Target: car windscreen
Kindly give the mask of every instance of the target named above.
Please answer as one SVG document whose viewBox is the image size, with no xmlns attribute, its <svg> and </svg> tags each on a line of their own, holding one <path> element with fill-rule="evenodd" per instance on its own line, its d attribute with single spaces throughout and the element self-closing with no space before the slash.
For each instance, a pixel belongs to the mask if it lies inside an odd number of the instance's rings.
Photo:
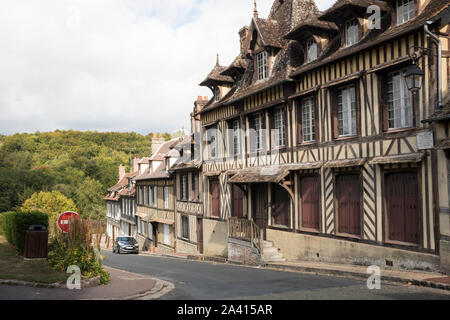
<svg viewBox="0 0 450 320">
<path fill-rule="evenodd" d="M 118 240 L 118 242 L 124 242 L 132 244 L 135 244 L 137 242 L 134 238 L 124 237 L 119 237 Z"/>
</svg>

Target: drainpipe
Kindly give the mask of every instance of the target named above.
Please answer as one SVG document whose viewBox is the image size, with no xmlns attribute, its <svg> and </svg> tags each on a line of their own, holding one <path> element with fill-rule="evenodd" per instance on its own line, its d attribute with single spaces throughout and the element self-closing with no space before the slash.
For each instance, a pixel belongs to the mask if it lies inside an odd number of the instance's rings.
<svg viewBox="0 0 450 320">
<path fill-rule="evenodd" d="M 434 22 L 430 21 L 427 21 L 424 26 L 424 30 L 427 36 L 427 37 L 431 37 L 437 45 L 438 51 L 438 59 L 437 63 L 438 73 L 438 108 L 442 108 L 442 87 L 441 89 L 442 81 L 442 47 L 441 40 L 434 34 L 429 31 L 428 26 L 432 24 Z"/>
</svg>

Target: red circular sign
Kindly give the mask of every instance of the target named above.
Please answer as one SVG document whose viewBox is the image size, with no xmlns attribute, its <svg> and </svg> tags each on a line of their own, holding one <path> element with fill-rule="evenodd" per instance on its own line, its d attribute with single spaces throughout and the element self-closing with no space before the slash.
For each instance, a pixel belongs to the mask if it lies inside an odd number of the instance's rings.
<svg viewBox="0 0 450 320">
<path fill-rule="evenodd" d="M 73 212 L 63 212 L 59 217 L 57 221 L 59 227 L 61 231 L 65 232 L 63 233 L 68 233 L 69 229 L 69 222 L 71 218 L 79 219 L 79 215 L 77 213 Z"/>
</svg>

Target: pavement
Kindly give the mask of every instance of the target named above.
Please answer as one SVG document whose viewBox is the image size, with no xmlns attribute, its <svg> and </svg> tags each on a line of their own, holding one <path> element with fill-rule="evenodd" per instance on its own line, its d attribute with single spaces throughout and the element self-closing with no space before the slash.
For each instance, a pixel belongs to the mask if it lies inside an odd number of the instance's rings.
<svg viewBox="0 0 450 320">
<path fill-rule="evenodd" d="M 158 298 L 158 300 L 319 300 L 345 300 L 349 299 L 364 300 L 397 300 L 401 299 L 424 300 L 450 300 L 450 291 L 433 288 L 423 287 L 388 281 L 381 275 L 381 289 L 370 290 L 367 286 L 368 275 L 361 277 L 331 275 L 309 272 L 295 272 L 267 267 L 254 267 L 207 261 L 196 261 L 188 259 L 163 255 L 142 254 L 138 255 L 117 255 L 108 250 L 101 253 L 105 256 L 104 264 L 115 268 L 156 278 L 172 283 L 175 287 L 171 292 Z"/>
<path fill-rule="evenodd" d="M 305 261 L 296 261 L 294 262 L 282 262 L 272 263 L 262 266 L 263 268 L 294 272 L 310 273 L 324 275 L 338 276 L 345 277 L 368 278 L 367 266 L 353 265 L 332 263 Z M 409 270 L 389 268 L 380 268 L 380 275 L 386 281 L 434 288 L 446 290 L 450 290 L 450 276 L 439 273 L 416 270 Z M 178 258 L 191 260 L 222 263 L 228 263 L 233 264 L 232 262 L 228 262 L 225 258 L 202 255 L 190 255 L 176 254 L 172 255 L 168 254 L 143 253 L 143 255 Z"/>
<path fill-rule="evenodd" d="M 0 300 L 149 300 L 158 298 L 173 289 L 173 285 L 168 282 L 159 280 L 149 276 L 129 272 L 110 267 L 104 267 L 110 274 L 110 284 L 88 288 L 83 288 L 80 290 L 71 290 L 64 288 L 43 288 L 26 286 L 4 285 L 0 285 Z"/>
</svg>

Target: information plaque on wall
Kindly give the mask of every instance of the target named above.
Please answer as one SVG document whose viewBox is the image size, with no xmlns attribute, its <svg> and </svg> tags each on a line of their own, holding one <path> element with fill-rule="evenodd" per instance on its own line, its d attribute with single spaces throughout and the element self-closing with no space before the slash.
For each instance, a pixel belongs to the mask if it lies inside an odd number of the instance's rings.
<svg viewBox="0 0 450 320">
<path fill-rule="evenodd" d="M 434 144 L 433 133 L 432 131 L 424 131 L 417 134 L 417 144 L 418 150 L 425 150 L 434 148 Z"/>
</svg>

